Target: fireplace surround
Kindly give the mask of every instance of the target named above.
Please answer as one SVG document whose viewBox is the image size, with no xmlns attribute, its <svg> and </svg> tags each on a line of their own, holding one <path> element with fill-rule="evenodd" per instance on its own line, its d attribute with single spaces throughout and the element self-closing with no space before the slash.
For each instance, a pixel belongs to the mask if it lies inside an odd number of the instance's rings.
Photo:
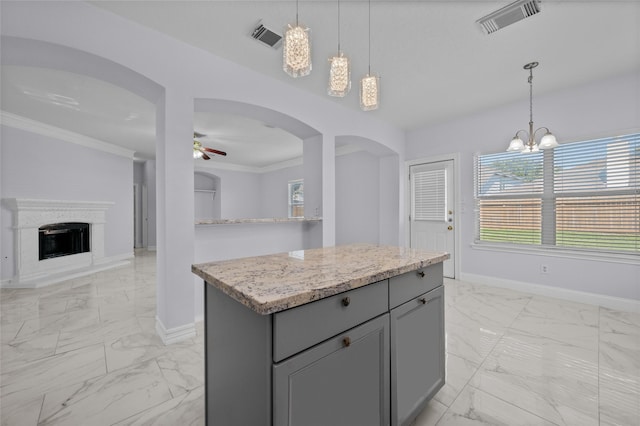
<svg viewBox="0 0 640 426">
<path fill-rule="evenodd" d="M 105 234 L 106 212 L 113 202 L 48 200 L 11 198 L 4 200 L 7 206 L 13 210 L 14 248 L 14 265 L 15 275 L 9 287 L 38 287 L 104 269 L 104 265 L 113 262 L 105 257 Z M 52 255 L 41 259 L 40 240 L 40 229 L 53 224 L 71 224 L 77 227 L 80 222 L 85 229 L 82 236 L 84 240 L 82 250 L 68 250 L 64 247 L 59 247 L 64 251 L 80 251 L 63 255 Z"/>
</svg>

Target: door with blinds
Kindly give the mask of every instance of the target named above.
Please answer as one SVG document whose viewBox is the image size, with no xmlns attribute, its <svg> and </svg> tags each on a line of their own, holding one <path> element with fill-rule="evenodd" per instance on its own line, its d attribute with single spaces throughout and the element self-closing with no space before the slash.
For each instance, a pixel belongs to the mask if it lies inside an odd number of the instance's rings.
<svg viewBox="0 0 640 426">
<path fill-rule="evenodd" d="M 450 278 L 455 278 L 455 240 L 454 217 L 455 194 L 453 180 L 453 160 L 447 160 L 410 166 L 409 172 L 411 199 L 409 223 L 410 227 L 410 247 L 427 250 L 444 251 L 450 253 L 451 258 L 443 263 L 443 276 Z"/>
</svg>

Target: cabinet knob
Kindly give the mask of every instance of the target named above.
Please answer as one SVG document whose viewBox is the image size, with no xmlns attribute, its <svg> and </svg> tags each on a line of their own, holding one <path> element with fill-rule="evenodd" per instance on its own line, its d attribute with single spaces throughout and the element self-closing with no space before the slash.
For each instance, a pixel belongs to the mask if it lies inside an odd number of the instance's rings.
<svg viewBox="0 0 640 426">
<path fill-rule="evenodd" d="M 348 337 L 344 337 L 342 341 L 343 345 L 343 347 L 349 347 L 351 343 L 350 337 L 346 336 Z"/>
<path fill-rule="evenodd" d="M 420 302 L 423 304 L 426 304 L 427 302 L 426 298 L 420 298 L 419 301 Z"/>
<path fill-rule="evenodd" d="M 350 297 L 347 296 L 342 299 L 342 305 L 346 307 L 350 305 Z"/>
<path fill-rule="evenodd" d="M 420 278 L 424 278 L 425 274 L 424 271 L 418 271 L 417 274 Z"/>
</svg>

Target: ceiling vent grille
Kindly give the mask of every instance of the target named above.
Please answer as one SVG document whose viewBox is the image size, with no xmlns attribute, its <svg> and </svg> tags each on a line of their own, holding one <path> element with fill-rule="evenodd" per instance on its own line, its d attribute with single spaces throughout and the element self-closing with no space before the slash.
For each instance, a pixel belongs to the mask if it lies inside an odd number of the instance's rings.
<svg viewBox="0 0 640 426">
<path fill-rule="evenodd" d="M 272 48 L 276 49 L 281 45 L 282 36 L 267 28 L 263 25 L 262 21 L 259 21 L 250 35 L 253 38 L 263 43 Z"/>
<path fill-rule="evenodd" d="M 494 33 L 500 29 L 526 18 L 535 15 L 541 11 L 539 0 L 518 0 L 492 13 L 487 15 L 476 21 L 483 29 L 488 34 Z"/>
</svg>

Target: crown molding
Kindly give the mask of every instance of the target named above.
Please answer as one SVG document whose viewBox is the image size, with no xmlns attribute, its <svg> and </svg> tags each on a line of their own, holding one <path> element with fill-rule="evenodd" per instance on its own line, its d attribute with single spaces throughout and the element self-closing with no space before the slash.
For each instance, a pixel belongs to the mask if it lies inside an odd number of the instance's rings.
<svg viewBox="0 0 640 426">
<path fill-rule="evenodd" d="M 53 126 L 15 114 L 0 110 L 0 124 L 34 133 L 83 146 L 89 148 L 128 158 L 133 159 L 135 151 L 128 149 L 67 130 Z"/>
</svg>

